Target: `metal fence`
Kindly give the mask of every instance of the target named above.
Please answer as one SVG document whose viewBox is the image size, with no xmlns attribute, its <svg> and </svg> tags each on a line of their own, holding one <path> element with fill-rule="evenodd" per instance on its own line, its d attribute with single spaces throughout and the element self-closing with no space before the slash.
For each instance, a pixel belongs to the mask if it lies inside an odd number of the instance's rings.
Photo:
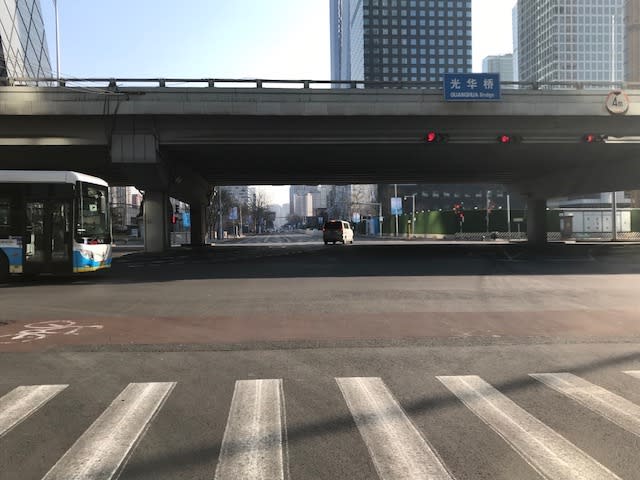
<svg viewBox="0 0 640 480">
<path fill-rule="evenodd" d="M 39 78 L 17 77 L 0 77 L 0 86 L 38 86 L 42 83 L 46 86 L 65 88 L 95 88 L 116 91 L 122 88 L 146 87 L 151 88 L 189 87 L 198 88 L 245 88 L 262 89 L 275 88 L 298 89 L 400 89 L 443 90 L 443 82 L 421 81 L 384 81 L 338 80 L 272 79 L 238 79 L 216 78 L 71 78 L 67 77 L 58 79 L 46 77 Z M 502 89 L 525 90 L 568 89 L 576 90 L 593 89 L 640 89 L 640 83 L 620 82 L 588 81 L 590 82 L 501 82 Z"/>
</svg>

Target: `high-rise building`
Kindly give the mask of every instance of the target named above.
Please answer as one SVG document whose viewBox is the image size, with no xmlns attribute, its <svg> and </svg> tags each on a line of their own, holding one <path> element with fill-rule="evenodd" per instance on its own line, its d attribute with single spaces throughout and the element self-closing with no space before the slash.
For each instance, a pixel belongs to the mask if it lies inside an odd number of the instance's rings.
<svg viewBox="0 0 640 480">
<path fill-rule="evenodd" d="M 469 73 L 472 67 L 471 18 L 471 0 L 331 0 L 331 80 L 406 81 L 440 81 L 444 73 Z"/>
<path fill-rule="evenodd" d="M 512 62 L 513 60 L 513 77 L 514 81 L 520 81 L 518 62 L 519 53 L 518 40 L 518 4 L 516 3 L 512 10 L 512 29 L 513 51 Z"/>
<path fill-rule="evenodd" d="M 309 217 L 314 216 L 317 209 L 326 207 L 326 203 L 322 203 L 322 196 L 319 186 L 313 185 L 291 185 L 289 193 L 290 197 L 290 214 L 302 217 Z"/>
<path fill-rule="evenodd" d="M 4 0 L 0 5 L 0 77 L 27 78 L 35 78 L 52 77 L 51 65 L 45 32 L 40 0 Z"/>
<path fill-rule="evenodd" d="M 626 0 L 625 7 L 625 80 L 629 82 L 640 82 L 640 0 Z"/>
<path fill-rule="evenodd" d="M 378 189 L 378 185 L 362 184 L 357 184 L 353 185 L 333 185 L 328 194 L 327 201 L 327 211 L 330 218 L 349 220 L 352 214 L 356 212 L 362 215 L 377 215 L 378 211 L 377 201 Z"/>
<path fill-rule="evenodd" d="M 624 0 L 518 0 L 517 9 L 518 59 L 518 73 L 520 81 L 536 81 L 540 82 L 563 81 L 603 82 L 623 80 L 624 62 Z"/>
<path fill-rule="evenodd" d="M 513 56 L 512 54 L 502 55 L 488 56 L 483 59 L 483 73 L 499 73 L 501 82 L 509 82 L 514 81 Z"/>
<path fill-rule="evenodd" d="M 241 186 L 225 186 L 221 187 L 222 190 L 230 194 L 238 204 L 243 206 L 249 204 L 251 199 L 250 189 L 246 184 Z"/>
</svg>

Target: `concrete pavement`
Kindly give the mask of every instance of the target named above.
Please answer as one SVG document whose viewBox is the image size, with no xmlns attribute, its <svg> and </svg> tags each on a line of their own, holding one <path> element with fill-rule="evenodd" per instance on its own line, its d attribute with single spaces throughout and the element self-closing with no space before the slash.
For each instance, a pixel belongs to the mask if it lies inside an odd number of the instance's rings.
<svg viewBox="0 0 640 480">
<path fill-rule="evenodd" d="M 637 300 L 640 249 L 636 246 L 596 245 L 557 246 L 535 253 L 513 245 L 356 244 L 340 246 L 280 241 L 260 246 L 232 245 L 199 250 L 177 249 L 162 255 L 132 253 L 116 259 L 111 273 L 75 279 L 18 280 L 0 288 L 0 465 L 3 479 L 88 478 L 152 479 L 243 478 L 285 478 L 324 479 L 425 478 L 425 472 L 439 472 L 435 479 L 640 478 L 640 458 L 637 453 L 640 424 L 640 305 Z"/>
</svg>

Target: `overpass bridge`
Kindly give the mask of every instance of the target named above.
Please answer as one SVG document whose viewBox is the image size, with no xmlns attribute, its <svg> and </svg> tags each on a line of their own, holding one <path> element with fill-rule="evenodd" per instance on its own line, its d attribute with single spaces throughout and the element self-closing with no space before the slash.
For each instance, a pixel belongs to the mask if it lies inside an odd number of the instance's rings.
<svg viewBox="0 0 640 480">
<path fill-rule="evenodd" d="M 167 227 L 162 207 L 167 194 L 191 203 L 194 226 L 193 242 L 202 241 L 204 209 L 210 184 L 259 184 L 500 182 L 529 197 L 530 240 L 543 242 L 545 199 L 554 196 L 640 188 L 640 90 L 617 84 L 615 97 L 626 103 L 624 112 L 612 113 L 607 107 L 612 85 L 547 85 L 525 84 L 503 89 L 501 102 L 445 102 L 440 84 L 375 85 L 346 82 L 350 88 L 329 88 L 336 82 L 236 80 L 87 79 L 55 86 L 21 86 L 19 81 L 8 79 L 0 90 L 0 168 L 45 169 L 72 169 L 103 177 L 112 184 L 135 185 L 146 192 L 147 232 L 155 231 L 146 248 L 153 250 L 164 249 Z M 436 141 L 426 142 L 427 132 L 435 133 Z M 593 142 L 585 142 L 585 135 L 592 135 Z"/>
</svg>

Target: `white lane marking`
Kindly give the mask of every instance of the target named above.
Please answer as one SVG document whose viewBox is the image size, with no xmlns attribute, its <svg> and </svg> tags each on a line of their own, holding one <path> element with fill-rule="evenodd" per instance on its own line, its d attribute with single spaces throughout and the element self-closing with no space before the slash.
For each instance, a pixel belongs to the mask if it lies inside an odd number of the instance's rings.
<svg viewBox="0 0 640 480">
<path fill-rule="evenodd" d="M 361 435 L 368 449 L 379 476 L 382 480 L 452 479 L 444 464 L 407 416 L 382 380 L 377 377 L 354 377 L 350 378 L 335 378 Z"/>
<path fill-rule="evenodd" d="M 117 396 L 109 406 L 77 440 L 43 478 L 43 480 L 107 480 L 117 478 L 122 470 L 130 454 L 175 386 L 175 381 L 165 383 L 131 383 Z"/>
<path fill-rule="evenodd" d="M 530 374 L 530 376 L 562 394 L 567 396 L 584 406 L 633 434 L 640 436 L 640 407 L 626 399 L 603 388 L 587 381 L 570 373 L 542 373 L 540 374 Z"/>
<path fill-rule="evenodd" d="M 619 477 L 585 453 L 562 436 L 517 405 L 478 376 L 438 376 L 437 378 L 475 414 L 500 436 L 538 472 L 546 479 L 561 480 L 596 480 L 619 479 Z"/>
<path fill-rule="evenodd" d="M 640 370 L 635 370 L 637 371 L 624 371 L 624 373 L 638 379 L 640 379 Z"/>
<path fill-rule="evenodd" d="M 219 459 L 215 474 L 215 480 L 255 479 L 274 480 L 285 478 L 285 466 L 286 444 L 283 450 L 283 429 L 286 428 L 284 413 L 284 404 L 281 379 L 259 379 L 257 380 L 242 380 L 236 381 L 229 414 L 221 447 Z"/>
<path fill-rule="evenodd" d="M 20 386 L 0 398 L 0 438 L 39 409 L 59 393 L 69 386 L 67 385 L 37 385 L 35 386 Z"/>
</svg>

